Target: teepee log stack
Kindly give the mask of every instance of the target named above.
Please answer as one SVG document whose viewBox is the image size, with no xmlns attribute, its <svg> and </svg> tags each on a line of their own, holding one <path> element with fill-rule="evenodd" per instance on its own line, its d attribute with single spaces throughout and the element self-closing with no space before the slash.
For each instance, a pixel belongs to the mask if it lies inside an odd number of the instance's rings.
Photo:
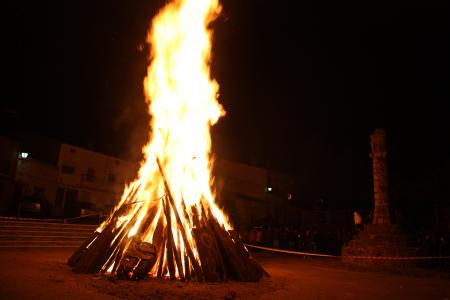
<svg viewBox="0 0 450 300">
<path fill-rule="evenodd" d="M 131 221 L 116 227 L 118 219 L 129 211 L 125 204 L 115 211 L 101 231 L 97 231 L 69 258 L 68 263 L 72 268 L 74 272 L 87 273 L 105 273 L 118 275 L 133 279 L 143 278 L 143 274 L 136 274 L 135 269 L 142 270 L 148 270 L 150 263 L 154 268 L 154 277 L 184 280 L 193 279 L 217 282 L 229 279 L 240 281 L 259 281 L 263 275 L 268 275 L 263 269 L 253 258 L 241 241 L 237 233 L 233 231 L 228 231 L 218 223 L 211 210 L 202 205 L 200 209 L 201 217 L 195 215 L 195 212 L 188 212 L 184 202 L 179 210 L 176 205 L 159 160 L 156 160 L 165 186 L 166 196 L 159 198 L 163 211 L 160 215 L 153 211 L 149 211 L 147 219 L 143 221 L 143 225 L 136 235 L 128 237 L 129 227 L 133 219 L 137 218 L 137 214 L 131 217 Z M 148 227 L 156 216 L 160 217 L 156 222 L 153 238 L 153 245 L 142 240 L 142 234 Z M 139 245 L 146 245 L 147 249 L 155 249 L 153 255 L 148 255 L 144 264 L 141 257 L 136 257 L 131 254 L 139 251 Z M 186 228 L 182 222 L 180 214 L 187 219 L 189 213 L 193 214 L 194 226 L 191 230 Z M 106 270 L 105 265 L 112 265 L 110 269 Z M 136 268 L 140 265 L 147 266 L 144 268 Z M 181 250 L 182 242 L 185 250 Z M 136 267 L 130 268 L 134 262 Z M 129 193 L 132 198 L 134 193 Z M 176 228 L 171 224 L 177 224 Z"/>
</svg>

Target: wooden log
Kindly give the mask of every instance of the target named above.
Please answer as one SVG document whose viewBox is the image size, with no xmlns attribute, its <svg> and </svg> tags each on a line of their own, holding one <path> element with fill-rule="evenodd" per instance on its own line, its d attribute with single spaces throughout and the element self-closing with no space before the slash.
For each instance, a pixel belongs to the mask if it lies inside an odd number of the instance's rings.
<svg viewBox="0 0 450 300">
<path fill-rule="evenodd" d="M 247 257 L 251 264 L 258 270 L 256 273 L 263 273 L 266 277 L 271 277 L 269 273 L 255 260 L 251 254 L 246 248 L 244 244 L 242 242 L 238 234 L 238 233 L 233 230 L 229 230 L 231 231 L 228 231 L 232 238 L 236 246 L 240 251 L 243 256 Z M 258 276 L 258 275 L 259 274 L 255 275 Z"/>
<path fill-rule="evenodd" d="M 184 256 L 184 258 L 185 272 L 184 270 L 185 277 L 187 280 L 191 279 L 190 268 L 189 259 L 186 253 Z"/>
<path fill-rule="evenodd" d="M 208 223 L 209 217 L 214 218 L 216 218 L 210 213 L 212 212 L 209 212 L 210 214 L 208 217 L 205 207 L 203 203 L 203 198 L 200 205 L 200 207 L 202 218 L 201 217 L 202 222 L 202 226 L 205 227 L 209 227 L 209 225 Z"/>
<path fill-rule="evenodd" d="M 216 239 L 214 239 L 216 255 L 217 261 L 219 265 L 218 266 L 218 271 L 222 278 L 222 280 L 227 280 L 227 273 L 223 256 L 221 253 L 218 242 Z M 207 229 L 211 236 L 214 237 L 214 233 L 210 227 L 209 225 L 207 228 Z"/>
<path fill-rule="evenodd" d="M 112 274 L 116 274 L 116 272 L 119 266 L 123 256 L 124 251 L 128 243 L 124 242 L 126 243 L 119 243 L 118 242 L 117 247 L 115 247 L 111 255 L 102 267 L 100 271 L 103 274 L 107 272 L 107 268 L 103 269 L 103 266 L 108 266 L 113 265 L 113 268 L 111 272 Z"/>
<path fill-rule="evenodd" d="M 231 277 L 237 280 L 242 281 L 258 281 L 262 277 L 262 273 L 256 268 L 246 256 L 242 254 L 232 239 L 229 233 L 223 228 L 219 225 L 216 219 L 209 218 L 209 222 L 214 233 L 217 239 L 218 244 L 222 254 L 224 258 L 225 265 L 228 267 L 228 271 Z"/>
<path fill-rule="evenodd" d="M 181 251 L 181 247 L 180 234 L 178 230 L 177 232 L 177 237 L 178 245 L 178 249 L 175 248 L 175 250 L 174 254 L 180 279 L 183 280 L 185 279 L 184 271 L 182 263 Z"/>
<path fill-rule="evenodd" d="M 115 274 L 116 274 L 118 268 L 120 264 L 120 260 L 122 259 L 123 253 L 125 248 L 124 245 L 121 245 L 118 249 L 117 254 L 113 262 L 114 266 L 112 272 L 110 273 Z"/>
<path fill-rule="evenodd" d="M 223 257 L 225 265 L 226 266 L 228 275 L 233 279 L 241 281 L 245 281 L 245 275 L 243 275 L 243 271 L 241 270 L 240 261 L 233 248 L 233 246 L 226 235 L 224 235 L 221 229 L 218 224 L 216 224 L 215 220 L 209 220 L 211 230 L 212 230 L 219 246 L 220 251 Z"/>
<path fill-rule="evenodd" d="M 168 224 L 167 226 L 169 234 L 169 239 L 170 251 L 168 246 L 168 250 L 169 252 L 171 251 L 177 267 L 179 278 L 184 281 L 184 274 L 182 265 L 181 261 L 181 257 L 180 248 L 178 250 L 175 246 L 174 236 L 174 231 L 172 228 L 171 219 L 171 207 L 167 199 L 164 201 L 165 209 L 165 214 L 167 211 L 166 217 Z M 175 231 L 175 235 L 176 233 L 178 236 L 178 231 Z M 170 266 L 170 262 L 169 261 L 169 266 Z M 169 268 L 170 271 L 170 267 Z"/>
<path fill-rule="evenodd" d="M 214 236 L 210 232 L 207 228 L 194 228 L 193 231 L 200 259 L 202 266 L 204 276 L 206 281 L 211 281 L 215 282 L 224 280 L 225 271 L 222 267 L 222 257 Z"/>
<path fill-rule="evenodd" d="M 147 230 L 150 226 L 156 215 L 158 207 L 152 207 L 148 212 L 148 214 L 141 224 L 137 233 L 139 235 L 145 234 Z M 155 226 L 155 230 L 156 228 L 157 226 Z M 160 218 L 158 221 L 159 222 Z M 156 224 L 158 225 L 158 223 Z"/>
<path fill-rule="evenodd" d="M 72 267 L 74 272 L 85 273 L 94 273 L 98 272 L 105 262 L 105 261 L 101 258 L 105 256 L 105 252 L 109 256 L 114 249 L 110 247 L 110 244 L 114 238 L 114 234 L 110 231 L 103 231 L 99 236 L 86 250 L 76 263 L 74 263 Z"/>
<path fill-rule="evenodd" d="M 113 213 L 108 220 L 106 225 L 100 233 L 95 234 L 79 247 L 77 251 L 70 257 L 68 263 L 73 269 L 73 271 L 83 273 L 97 273 L 104 264 L 116 247 L 110 245 L 111 244 L 119 230 L 115 228 L 118 218 L 125 213 L 129 206 L 125 203 L 115 211 Z M 137 185 L 130 193 L 125 201 L 128 201 L 134 197 L 140 185 Z"/>
<path fill-rule="evenodd" d="M 118 217 L 126 213 L 127 208 L 122 206 L 114 213 L 114 217 L 112 219 L 105 227 L 98 237 L 90 245 L 86 251 L 74 265 L 73 270 L 74 272 L 85 273 L 98 273 L 116 248 L 123 240 L 128 231 L 127 230 L 128 226 L 136 221 L 137 214 L 133 216 L 129 223 L 125 224 L 118 228 L 116 228 L 116 224 Z"/>
<path fill-rule="evenodd" d="M 93 255 L 89 253 L 91 253 L 100 246 L 97 245 L 105 245 L 113 240 L 114 236 L 113 237 L 112 231 L 115 229 L 114 226 L 118 216 L 118 213 L 116 212 L 111 220 L 101 232 L 95 231 L 91 237 L 85 241 L 69 259 L 68 262 L 69 266 L 75 268 L 82 263 L 83 260 L 85 260 L 86 256 Z"/>
<path fill-rule="evenodd" d="M 113 232 L 114 227 L 112 225 L 108 224 L 98 236 L 98 237 L 91 242 L 86 248 L 82 255 L 72 265 L 73 271 L 81 273 L 97 273 L 106 261 L 102 261 L 102 257 L 104 257 L 106 251 L 106 254 L 110 255 L 114 249 L 111 249 L 110 245 L 116 235 Z"/>
<path fill-rule="evenodd" d="M 185 202 L 183 197 L 181 202 L 182 204 L 182 208 L 184 215 L 185 220 L 190 223 L 191 226 L 193 224 L 189 221 L 191 220 L 188 214 L 188 212 Z"/>
<path fill-rule="evenodd" d="M 163 243 L 163 239 L 165 232 L 165 228 L 164 224 L 165 214 L 163 213 L 161 213 L 158 221 L 153 232 L 153 235 L 152 242 L 158 250 L 160 247 L 161 243 Z M 149 232 L 145 232 L 144 235 L 147 235 L 148 233 Z"/>
<path fill-rule="evenodd" d="M 171 219 L 171 215 L 170 208 L 166 199 L 164 199 L 163 202 L 164 207 L 164 211 L 166 218 L 167 223 L 166 227 L 167 243 L 167 260 L 170 278 L 172 280 L 176 279 L 175 273 L 174 256 L 173 249 L 174 245 L 172 231 Z"/>
<path fill-rule="evenodd" d="M 163 181 L 167 194 L 169 202 L 173 208 L 177 223 L 181 233 L 184 241 L 187 254 L 192 263 L 195 275 L 200 282 L 203 278 L 202 269 L 196 260 L 192 250 L 183 225 L 180 218 L 173 199 L 170 189 L 167 182 L 158 157 L 156 159 Z"/>
<path fill-rule="evenodd" d="M 163 271 L 164 265 L 165 264 L 164 257 L 166 250 L 166 246 L 167 240 L 166 235 L 164 232 L 163 237 L 160 250 L 160 256 L 158 268 L 157 275 L 158 278 L 162 278 Z"/>
<path fill-rule="evenodd" d="M 209 218 L 210 227 L 216 235 L 218 243 L 222 243 L 222 250 L 225 250 L 224 259 L 225 263 L 231 268 L 238 280 L 245 281 L 257 281 L 261 278 L 263 273 L 255 266 L 251 260 L 250 255 L 242 243 L 241 246 L 235 242 L 240 242 L 239 237 L 233 239 L 232 235 L 228 232 L 218 223 L 216 218 L 213 215 L 210 209 L 202 204 L 202 210 Z"/>
<path fill-rule="evenodd" d="M 73 267 L 76 263 L 86 251 L 87 250 L 87 246 L 92 243 L 95 239 L 97 239 L 100 234 L 100 232 L 96 231 L 94 231 L 92 235 L 82 243 L 82 244 L 71 256 L 68 260 L 68 262 L 67 262 L 69 266 Z"/>
<path fill-rule="evenodd" d="M 111 256 L 114 251 L 118 248 L 122 247 L 126 244 L 125 249 L 135 238 L 139 239 L 139 236 L 134 236 L 130 238 L 127 237 L 129 227 L 136 222 L 138 215 L 139 214 L 135 214 L 127 224 L 122 225 L 119 229 L 115 230 L 113 228 L 114 237 L 112 241 L 108 244 L 109 246 L 104 253 L 104 255 L 99 257 L 99 261 L 103 262 L 99 267 L 98 271 L 94 272 L 99 272 L 101 268 L 107 261 Z M 115 226 L 115 222 L 112 223 L 112 225 Z"/>
<path fill-rule="evenodd" d="M 191 209 L 193 223 L 193 227 L 195 228 L 199 228 L 202 227 L 202 223 L 201 225 L 200 220 L 198 212 L 197 206 L 192 206 Z"/>
</svg>

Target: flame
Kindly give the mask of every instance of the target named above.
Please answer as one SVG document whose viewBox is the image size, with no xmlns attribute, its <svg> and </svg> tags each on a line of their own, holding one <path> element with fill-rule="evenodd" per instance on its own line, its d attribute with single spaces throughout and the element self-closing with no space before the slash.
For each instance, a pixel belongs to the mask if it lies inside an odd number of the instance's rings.
<svg viewBox="0 0 450 300">
<path fill-rule="evenodd" d="M 214 194 L 211 188 L 213 181 L 211 174 L 212 163 L 210 128 L 226 113 L 217 100 L 219 84 L 210 77 L 211 44 L 212 33 L 208 26 L 218 15 L 221 9 L 218 0 L 174 0 L 165 6 L 153 20 L 148 40 L 152 50 L 147 75 L 144 81 L 144 88 L 151 118 L 151 141 L 143 148 L 144 158 L 136 180 L 125 188 L 123 195 L 114 212 L 124 211 L 119 218 L 113 219 L 113 213 L 97 230 L 102 231 L 108 223 L 115 222 L 116 236 L 111 245 L 130 245 L 130 239 L 137 238 L 155 244 L 159 241 L 164 251 L 149 274 L 155 276 L 159 265 L 167 264 L 167 247 L 161 241 L 164 235 L 159 228 L 172 227 L 171 235 L 164 238 L 173 238 L 175 249 L 184 257 L 190 248 L 198 264 L 200 264 L 196 243 L 191 230 L 205 218 L 214 218 L 227 230 L 232 228 L 225 215 L 214 202 Z M 109 273 L 113 272 L 116 259 L 112 256 L 119 255 L 115 250 L 102 269 Z M 164 199 L 173 201 L 165 207 Z M 176 269 L 177 275 L 183 270 Z M 183 259 L 183 269 L 186 263 Z"/>
</svg>

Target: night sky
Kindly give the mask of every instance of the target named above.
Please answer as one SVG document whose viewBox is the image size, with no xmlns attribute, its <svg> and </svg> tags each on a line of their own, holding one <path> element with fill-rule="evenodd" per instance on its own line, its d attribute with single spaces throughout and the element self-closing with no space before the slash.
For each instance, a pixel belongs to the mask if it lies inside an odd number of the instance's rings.
<svg viewBox="0 0 450 300">
<path fill-rule="evenodd" d="M 310 202 L 322 197 L 333 207 L 366 207 L 371 199 L 371 171 L 369 135 L 377 126 L 387 130 L 392 201 L 400 206 L 412 202 L 415 206 L 449 205 L 450 133 L 448 102 L 450 98 L 449 29 L 449 5 L 447 1 L 391 2 L 376 1 L 365 6 L 344 4 L 339 1 L 326 2 L 309 1 L 222 0 L 223 14 L 214 24 L 213 75 L 221 85 L 220 100 L 228 113 L 213 130 L 214 150 L 218 157 L 287 172 L 296 178 L 296 201 Z M 3 115 L 7 114 L 9 128 L 29 131 L 128 159 L 139 160 L 140 148 L 147 138 L 148 123 L 142 85 L 148 62 L 148 48 L 144 43 L 151 19 L 166 1 L 83 1 L 23 1 L 11 7 L 5 36 L 11 41 L 4 46 L 9 54 L 3 57 L 12 91 L 2 105 Z"/>
</svg>

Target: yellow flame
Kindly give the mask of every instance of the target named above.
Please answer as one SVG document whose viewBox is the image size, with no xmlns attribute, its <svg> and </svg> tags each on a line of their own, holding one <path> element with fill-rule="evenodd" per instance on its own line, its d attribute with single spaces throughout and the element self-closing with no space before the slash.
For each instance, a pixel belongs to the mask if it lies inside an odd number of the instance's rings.
<svg viewBox="0 0 450 300">
<path fill-rule="evenodd" d="M 232 229 L 226 217 L 214 202 L 214 194 L 211 188 L 212 182 L 211 169 L 212 165 L 210 128 L 225 112 L 217 99 L 219 86 L 217 82 L 211 78 L 210 69 L 212 32 L 207 28 L 220 12 L 219 0 L 174 0 L 164 7 L 154 19 L 148 37 L 148 42 L 152 50 L 147 75 L 144 81 L 144 88 L 151 118 L 151 140 L 143 149 L 145 159 L 142 164 L 137 179 L 126 188 L 121 200 L 115 210 L 127 205 L 126 214 L 117 219 L 116 228 L 129 223 L 127 237 L 131 238 L 141 231 L 143 240 L 152 242 L 159 219 L 164 217 L 163 201 L 166 191 L 161 173 L 156 162 L 159 159 L 177 211 L 183 227 L 188 234 L 188 241 L 183 241 L 179 235 L 179 224 L 176 220 L 174 209 L 170 211 L 175 246 L 184 256 L 186 243 L 190 243 L 197 261 L 198 255 L 191 233 L 193 228 L 202 215 L 201 207 L 209 209 L 216 220 L 227 229 Z M 155 218 L 144 228 L 140 228 L 148 217 Z M 163 254 L 164 259 L 159 259 L 157 265 L 165 262 L 167 255 Z M 101 225 L 100 230 L 104 228 L 111 219 Z M 164 226 L 168 225 L 163 221 Z"/>
</svg>

